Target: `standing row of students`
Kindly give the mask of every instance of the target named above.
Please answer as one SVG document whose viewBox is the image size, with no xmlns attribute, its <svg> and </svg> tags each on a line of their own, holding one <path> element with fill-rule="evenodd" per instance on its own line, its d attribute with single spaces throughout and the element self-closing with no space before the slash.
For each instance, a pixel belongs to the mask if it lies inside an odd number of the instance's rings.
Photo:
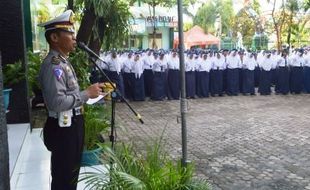
<svg viewBox="0 0 310 190">
<path fill-rule="evenodd" d="M 310 93 L 310 53 L 306 50 L 302 49 L 298 49 L 289 54 L 285 51 L 281 52 L 271 51 L 266 51 L 258 53 L 232 50 L 233 51 L 223 50 L 216 52 L 204 50 L 193 50 L 185 52 L 186 94 L 186 98 L 206 97 L 218 95 L 222 97 L 225 93 L 230 96 L 235 96 L 241 93 L 245 95 L 255 95 L 255 87 L 258 87 L 258 92 L 262 95 L 267 95 L 271 94 L 271 88 L 274 84 L 276 94 L 286 94 L 291 93 L 298 94 L 303 92 Z M 144 51 L 119 53 L 115 52 L 103 53 L 102 58 L 106 61 L 99 64 L 105 70 L 112 81 L 116 83 L 117 87 L 125 96 L 128 100 L 142 101 L 149 97 L 154 100 L 175 99 L 179 99 L 180 95 L 180 82 L 179 61 L 178 52 L 174 50 L 168 52 L 148 50 Z M 98 79 L 104 82 L 105 79 Z"/>
</svg>

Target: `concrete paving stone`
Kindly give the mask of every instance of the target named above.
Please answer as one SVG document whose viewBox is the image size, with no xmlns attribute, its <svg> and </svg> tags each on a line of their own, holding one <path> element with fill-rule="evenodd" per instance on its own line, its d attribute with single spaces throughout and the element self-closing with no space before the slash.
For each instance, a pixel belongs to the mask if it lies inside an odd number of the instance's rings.
<svg viewBox="0 0 310 190">
<path fill-rule="evenodd" d="M 246 97 L 242 96 L 234 97 L 220 97 L 190 100 L 189 105 L 190 109 L 187 114 L 187 133 L 188 159 L 195 160 L 197 177 L 209 179 L 215 190 L 247 189 L 252 190 L 293 190 L 310 189 L 310 94 L 280 96 L 272 95 L 267 97 L 263 96 Z M 124 127 L 118 131 L 118 140 L 129 142 L 134 141 L 142 151 L 146 143 L 163 135 L 166 140 L 165 147 L 167 151 L 175 160 L 179 160 L 182 154 L 181 127 L 176 121 L 177 116 L 180 115 L 180 101 L 146 101 L 144 102 L 131 102 L 132 106 L 141 114 L 146 124 L 141 125 L 124 103 L 118 103 L 116 109 L 117 123 Z"/>
</svg>

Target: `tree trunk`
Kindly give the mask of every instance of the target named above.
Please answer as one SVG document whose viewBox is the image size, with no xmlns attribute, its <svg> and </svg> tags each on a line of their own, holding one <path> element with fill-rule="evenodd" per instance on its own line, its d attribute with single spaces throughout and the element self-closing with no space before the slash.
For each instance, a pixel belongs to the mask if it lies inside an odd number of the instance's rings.
<svg viewBox="0 0 310 190">
<path fill-rule="evenodd" d="M 74 4 L 73 0 L 68 0 L 68 7 L 67 8 L 72 10 L 73 12 L 74 10 Z"/>
<path fill-rule="evenodd" d="M 292 13 L 291 13 L 289 21 L 289 26 L 288 30 L 287 43 L 289 46 L 290 49 L 291 47 L 291 39 L 292 27 L 293 17 Z"/>
<path fill-rule="evenodd" d="M 0 190 L 10 190 L 10 184 L 9 165 L 9 160 L 8 141 L 7 133 L 6 114 L 4 109 L 3 90 L 3 79 L 1 62 L 1 52 L 0 55 L 0 143 Z"/>
<path fill-rule="evenodd" d="M 99 55 L 100 51 L 101 45 L 99 38 L 95 38 L 93 34 L 92 34 L 90 38 L 89 47 L 91 49 L 97 54 Z"/>
<path fill-rule="evenodd" d="M 85 42 L 83 43 L 88 44 L 92 31 L 93 27 L 95 22 L 96 16 L 94 12 L 93 8 L 89 9 L 87 9 L 84 11 L 84 15 L 82 19 L 81 23 L 77 36 L 77 41 L 80 42 Z"/>
</svg>

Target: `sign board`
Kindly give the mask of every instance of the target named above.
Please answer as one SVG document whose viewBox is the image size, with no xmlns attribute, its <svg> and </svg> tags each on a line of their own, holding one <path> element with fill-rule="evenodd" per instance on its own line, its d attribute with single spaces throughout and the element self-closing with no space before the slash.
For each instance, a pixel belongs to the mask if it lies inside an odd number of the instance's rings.
<svg viewBox="0 0 310 190">
<path fill-rule="evenodd" d="M 146 23 L 146 26 L 149 27 L 154 27 L 154 25 L 155 23 L 155 27 L 169 27 L 173 28 L 177 27 L 177 21 L 175 17 L 173 16 L 149 16 L 145 19 Z"/>
</svg>

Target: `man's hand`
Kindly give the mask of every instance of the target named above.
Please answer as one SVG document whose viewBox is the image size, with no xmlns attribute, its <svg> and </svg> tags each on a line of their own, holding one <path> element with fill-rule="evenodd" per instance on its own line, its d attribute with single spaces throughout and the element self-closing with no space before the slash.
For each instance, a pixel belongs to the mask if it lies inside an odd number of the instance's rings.
<svg viewBox="0 0 310 190">
<path fill-rule="evenodd" d="M 104 83 L 96 83 L 92 85 L 87 88 L 86 90 L 89 98 L 95 98 L 102 94 L 103 89 L 104 85 Z"/>
</svg>

